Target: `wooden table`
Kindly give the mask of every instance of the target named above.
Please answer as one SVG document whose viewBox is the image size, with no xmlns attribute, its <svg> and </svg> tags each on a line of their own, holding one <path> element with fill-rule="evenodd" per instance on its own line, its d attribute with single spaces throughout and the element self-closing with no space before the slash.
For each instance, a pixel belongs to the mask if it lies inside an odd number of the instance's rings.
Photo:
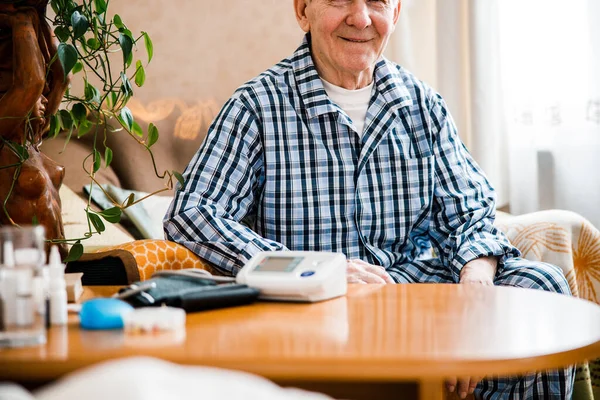
<svg viewBox="0 0 600 400">
<path fill-rule="evenodd" d="M 257 303 L 249 306 L 188 314 L 186 338 L 130 337 L 119 331 L 80 331 L 75 316 L 66 328 L 50 328 L 47 345 L 35 348 L 0 350 L 0 380 L 49 381 L 84 366 L 104 360 L 133 355 L 148 355 L 183 364 L 207 365 L 247 371 L 264 376 L 278 382 L 327 392 L 336 396 L 352 398 L 400 398 L 414 396 L 418 393 L 399 386 L 404 382 L 417 382 L 421 399 L 439 399 L 443 397 L 442 384 L 444 377 L 489 374 L 512 374 L 563 366 L 600 356 L 600 307 L 587 301 L 539 291 L 502 287 L 417 284 L 411 285 L 350 285 L 347 297 L 314 304 Z M 86 297 L 112 294 L 117 288 L 87 287 Z"/>
</svg>

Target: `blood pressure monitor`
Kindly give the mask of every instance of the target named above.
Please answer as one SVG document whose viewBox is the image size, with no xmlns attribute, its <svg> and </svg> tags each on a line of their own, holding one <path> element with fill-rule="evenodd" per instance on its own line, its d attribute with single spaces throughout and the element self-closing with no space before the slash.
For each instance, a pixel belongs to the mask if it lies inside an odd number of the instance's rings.
<svg viewBox="0 0 600 400">
<path fill-rule="evenodd" d="M 260 299 L 305 302 L 315 302 L 345 295 L 347 291 L 346 264 L 346 258 L 343 254 L 337 253 L 301 251 L 283 252 L 262 252 L 255 255 L 237 274 L 236 282 L 260 289 Z"/>
</svg>

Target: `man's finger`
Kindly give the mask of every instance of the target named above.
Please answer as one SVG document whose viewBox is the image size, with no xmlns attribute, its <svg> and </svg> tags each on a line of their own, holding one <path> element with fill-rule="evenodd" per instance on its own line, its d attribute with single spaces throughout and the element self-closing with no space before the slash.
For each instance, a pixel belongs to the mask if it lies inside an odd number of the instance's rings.
<svg viewBox="0 0 600 400">
<path fill-rule="evenodd" d="M 455 377 L 453 377 L 446 380 L 446 386 L 449 392 L 454 392 L 455 389 L 457 384 L 457 378 Z"/>
<path fill-rule="evenodd" d="M 358 278 L 366 282 L 366 283 L 379 284 L 384 284 L 386 283 L 384 279 L 377 275 L 368 271 L 363 271 L 358 274 Z"/>
<path fill-rule="evenodd" d="M 381 283 L 388 283 L 392 284 L 395 283 L 393 279 L 385 270 L 383 267 L 378 266 L 370 264 L 362 260 L 358 259 L 354 259 L 349 261 L 350 264 L 355 264 L 358 266 L 363 268 L 364 270 L 374 274 L 382 278 L 384 282 Z"/>
<path fill-rule="evenodd" d="M 371 265 L 369 265 L 364 268 L 369 272 L 371 272 L 375 274 L 383 279 L 385 283 L 389 283 L 391 284 L 395 283 L 391 276 L 386 272 L 384 268 L 377 266 Z"/>
<path fill-rule="evenodd" d="M 466 377 L 467 378 L 460 378 L 458 379 L 457 388 L 457 392 L 459 396 L 461 399 L 465 399 L 467 395 L 469 390 L 470 378 Z"/>
<path fill-rule="evenodd" d="M 368 283 L 359 278 L 355 276 L 348 276 L 347 279 L 347 283 L 354 283 L 361 284 L 365 284 Z"/>
<path fill-rule="evenodd" d="M 471 377 L 470 383 L 469 385 L 469 389 L 468 393 L 471 394 L 473 394 L 475 389 L 478 384 L 483 378 L 484 377 Z"/>
<path fill-rule="evenodd" d="M 347 276 L 354 276 L 368 283 L 381 284 L 386 284 L 387 282 L 384 277 L 381 276 L 381 272 L 374 269 L 374 267 L 369 264 L 357 259 L 358 260 L 348 260 L 347 265 Z"/>
</svg>

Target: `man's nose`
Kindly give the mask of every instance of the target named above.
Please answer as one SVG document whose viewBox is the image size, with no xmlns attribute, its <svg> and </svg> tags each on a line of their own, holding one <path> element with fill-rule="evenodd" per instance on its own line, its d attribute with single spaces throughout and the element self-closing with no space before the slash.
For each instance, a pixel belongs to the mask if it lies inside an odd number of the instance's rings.
<svg viewBox="0 0 600 400">
<path fill-rule="evenodd" d="M 351 2 L 348 16 L 346 20 L 347 24 L 356 28 L 360 30 L 364 29 L 371 25 L 371 22 L 368 5 L 367 4 L 368 0 L 357 0 Z"/>
</svg>

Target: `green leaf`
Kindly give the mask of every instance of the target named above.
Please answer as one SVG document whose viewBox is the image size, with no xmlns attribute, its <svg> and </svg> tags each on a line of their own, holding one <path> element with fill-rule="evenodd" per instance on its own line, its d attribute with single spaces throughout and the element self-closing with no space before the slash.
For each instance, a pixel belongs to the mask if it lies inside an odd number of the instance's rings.
<svg viewBox="0 0 600 400">
<path fill-rule="evenodd" d="M 71 248 L 68 255 L 63 261 L 65 263 L 76 261 L 83 255 L 84 248 L 80 241 L 77 241 Z"/>
<path fill-rule="evenodd" d="M 86 101 L 90 101 L 92 102 L 99 103 L 100 101 L 100 93 L 98 89 L 92 85 L 86 80 L 85 79 L 84 90 L 84 96 Z"/>
<path fill-rule="evenodd" d="M 71 248 L 68 255 L 63 261 L 65 263 L 76 261 L 83 255 L 84 248 L 80 241 L 77 241 Z"/>
<path fill-rule="evenodd" d="M 158 130 L 154 124 L 150 122 L 148 129 L 148 135 L 146 147 L 149 148 L 156 143 L 159 138 L 159 134 Z"/>
<path fill-rule="evenodd" d="M 121 119 L 126 126 L 129 131 L 132 131 L 132 128 L 134 121 L 133 117 L 130 110 L 129 111 L 128 107 L 123 107 L 120 113 L 120 115 Z"/>
<path fill-rule="evenodd" d="M 130 194 L 124 203 L 125 204 L 124 206 L 125 208 L 130 206 L 132 205 L 135 199 L 134 193 L 130 193 Z"/>
<path fill-rule="evenodd" d="M 140 60 L 137 60 L 136 64 L 135 83 L 138 87 L 142 87 L 144 83 L 146 78 L 145 71 Z"/>
<path fill-rule="evenodd" d="M 86 101 L 91 101 L 93 98 L 95 93 L 93 89 L 93 85 L 89 84 L 90 83 L 86 80 L 85 79 L 84 86 L 84 97 Z"/>
<path fill-rule="evenodd" d="M 67 130 L 71 129 L 73 126 L 73 120 L 70 112 L 64 109 L 61 109 L 58 114 L 59 118 L 59 122 L 62 129 Z"/>
<path fill-rule="evenodd" d="M 101 165 L 101 160 L 102 162 L 101 156 L 98 150 L 94 148 L 93 153 L 93 172 L 95 173 L 100 169 Z"/>
<path fill-rule="evenodd" d="M 108 147 L 105 147 L 105 165 L 107 169 L 109 167 L 111 163 L 113 158 L 113 154 L 112 150 Z"/>
<path fill-rule="evenodd" d="M 78 102 L 73 105 L 71 110 L 71 114 L 74 120 L 78 122 L 82 121 L 86 118 L 87 114 L 87 109 L 83 103 Z"/>
<path fill-rule="evenodd" d="M 113 24 L 120 30 L 125 28 L 121 18 L 118 14 L 115 14 L 113 18 Z"/>
<path fill-rule="evenodd" d="M 59 6 L 56 1 L 51 1 L 50 4 L 52 9 L 56 15 L 60 15 L 61 11 L 59 8 Z"/>
<path fill-rule="evenodd" d="M 99 213 L 103 218 L 109 222 L 113 223 L 117 223 L 119 222 L 121 217 L 122 211 L 119 207 L 111 207 L 113 208 L 106 209 Z"/>
<path fill-rule="evenodd" d="M 125 95 L 129 97 L 133 95 L 133 90 L 131 86 L 131 84 L 128 78 L 123 71 L 122 73 L 121 71 L 121 78 L 122 82 L 121 89 Z"/>
<path fill-rule="evenodd" d="M 64 43 L 60 43 L 58 47 L 58 56 L 64 71 L 64 79 L 65 79 L 76 63 L 78 59 L 77 51 L 73 45 Z"/>
<path fill-rule="evenodd" d="M 51 118 L 50 122 L 50 126 L 48 135 L 53 138 L 57 136 L 60 131 L 60 125 L 59 120 L 57 115 L 52 115 Z"/>
<path fill-rule="evenodd" d="M 79 72 L 83 69 L 83 64 L 79 61 L 77 61 L 72 70 L 73 74 L 75 74 Z"/>
<path fill-rule="evenodd" d="M 144 39 L 145 46 L 148 56 L 148 63 L 150 62 L 153 56 L 153 44 L 150 37 L 147 33 L 148 32 L 142 32 Z"/>
<path fill-rule="evenodd" d="M 73 130 L 73 128 L 72 128 L 70 129 L 69 129 L 66 135 L 65 141 L 64 142 L 63 149 L 61 150 L 59 154 L 62 154 L 65 150 L 72 136 Z"/>
<path fill-rule="evenodd" d="M 133 40 L 130 36 L 122 33 L 120 33 L 119 36 L 119 43 L 121 47 L 123 54 L 123 59 L 125 64 L 131 64 L 128 61 L 132 55 Z"/>
<path fill-rule="evenodd" d="M 93 50 L 97 50 L 99 49 L 101 45 L 99 41 L 98 40 L 94 38 L 91 38 L 87 40 L 87 46 Z"/>
<path fill-rule="evenodd" d="M 139 137 L 142 137 L 143 135 L 143 131 L 139 124 L 138 123 L 134 121 L 133 124 L 132 129 L 132 133 L 133 133 Z"/>
<path fill-rule="evenodd" d="M 29 157 L 29 153 L 26 147 L 18 143 L 12 142 L 10 142 L 12 146 L 12 149 L 17 156 L 20 160 L 21 161 L 26 161 Z"/>
<path fill-rule="evenodd" d="M 71 24 L 73 28 L 74 38 L 77 39 L 85 34 L 85 33 L 89 27 L 88 21 L 86 17 L 78 11 L 74 11 L 71 17 Z"/>
<path fill-rule="evenodd" d="M 39 220 L 37 216 L 38 215 L 34 215 L 32 218 L 32 225 L 35 226 L 39 225 Z"/>
<path fill-rule="evenodd" d="M 107 97 L 107 101 L 109 108 L 111 108 L 115 106 L 118 99 L 117 96 L 118 96 L 116 92 L 112 91 L 111 91 L 109 96 Z"/>
<path fill-rule="evenodd" d="M 80 123 L 77 133 L 77 137 L 79 138 L 90 132 L 90 131 L 93 126 L 91 122 L 86 119 Z"/>
<path fill-rule="evenodd" d="M 182 175 L 178 172 L 174 170 L 172 172 L 175 177 L 181 186 L 182 188 L 185 184 L 185 181 Z"/>
<path fill-rule="evenodd" d="M 66 42 L 70 37 L 70 32 L 67 26 L 58 26 L 54 31 L 55 35 L 59 40 L 61 42 Z"/>
<path fill-rule="evenodd" d="M 105 231 L 105 226 L 103 222 L 100 217 L 96 214 L 94 213 L 88 212 L 88 216 L 92 224 L 97 232 L 101 234 L 101 233 Z"/>
<path fill-rule="evenodd" d="M 102 14 L 106 12 L 107 6 L 105 0 L 94 0 L 94 3 L 96 11 L 98 14 Z"/>
</svg>

